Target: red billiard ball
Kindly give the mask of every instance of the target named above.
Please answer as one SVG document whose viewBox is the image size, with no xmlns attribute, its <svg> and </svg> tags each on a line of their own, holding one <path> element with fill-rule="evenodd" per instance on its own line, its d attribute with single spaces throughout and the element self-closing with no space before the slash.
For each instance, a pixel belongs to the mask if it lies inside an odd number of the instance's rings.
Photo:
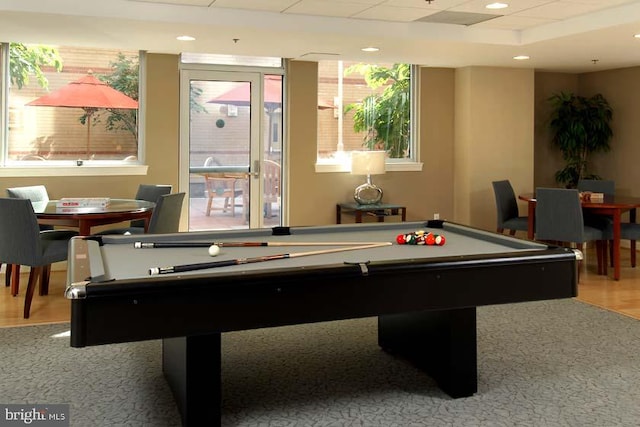
<svg viewBox="0 0 640 427">
<path fill-rule="evenodd" d="M 437 235 L 435 239 L 435 244 L 439 246 L 443 246 L 444 245 L 446 240 L 444 236 L 440 235 Z"/>
<path fill-rule="evenodd" d="M 434 245 L 435 243 L 435 236 L 433 233 L 429 233 L 425 238 L 425 241 L 426 245 Z"/>
<path fill-rule="evenodd" d="M 406 243 L 405 236 L 404 234 L 398 234 L 396 238 L 396 242 L 399 244 L 404 244 Z"/>
</svg>

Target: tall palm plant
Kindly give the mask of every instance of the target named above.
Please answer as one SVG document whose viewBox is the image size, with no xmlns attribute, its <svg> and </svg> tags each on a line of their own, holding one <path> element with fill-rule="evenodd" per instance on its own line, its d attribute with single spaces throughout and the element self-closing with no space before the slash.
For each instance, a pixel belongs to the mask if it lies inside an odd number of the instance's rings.
<svg viewBox="0 0 640 427">
<path fill-rule="evenodd" d="M 555 181 L 570 188 L 576 188 L 579 179 L 598 179 L 597 175 L 591 174 L 588 169 L 589 157 L 592 153 L 610 151 L 610 140 L 613 134 L 610 124 L 613 116 L 612 108 L 600 93 L 588 98 L 570 93 L 561 92 L 548 98 L 552 108 L 550 127 L 553 132 L 552 144 L 560 150 L 566 163 L 564 168 L 556 172 Z"/>
</svg>

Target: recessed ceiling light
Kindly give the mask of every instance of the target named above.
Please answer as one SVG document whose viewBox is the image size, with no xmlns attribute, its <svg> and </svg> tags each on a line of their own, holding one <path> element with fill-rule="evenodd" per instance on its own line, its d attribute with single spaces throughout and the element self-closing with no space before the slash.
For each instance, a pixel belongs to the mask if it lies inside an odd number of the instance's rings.
<svg viewBox="0 0 640 427">
<path fill-rule="evenodd" d="M 183 41 L 194 41 L 195 39 L 195 37 L 190 36 L 186 35 L 182 35 L 175 38 L 178 40 Z"/>
<path fill-rule="evenodd" d="M 640 33 L 636 34 L 633 36 L 636 38 L 640 38 Z"/>
<path fill-rule="evenodd" d="M 379 48 L 375 47 L 367 47 L 360 49 L 365 52 L 375 52 L 379 51 Z"/>
<path fill-rule="evenodd" d="M 514 60 L 526 60 L 530 59 L 530 57 L 526 55 L 518 55 L 513 57 Z"/>
<path fill-rule="evenodd" d="M 490 9 L 503 9 L 508 7 L 509 5 L 505 3 L 495 2 L 496 3 L 492 3 L 485 6 L 485 8 Z"/>
</svg>

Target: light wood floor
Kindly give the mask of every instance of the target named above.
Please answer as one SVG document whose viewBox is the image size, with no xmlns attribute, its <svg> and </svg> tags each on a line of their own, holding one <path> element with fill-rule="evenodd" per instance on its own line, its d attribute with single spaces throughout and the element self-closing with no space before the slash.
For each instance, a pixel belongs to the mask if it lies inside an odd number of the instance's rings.
<svg viewBox="0 0 640 427">
<path fill-rule="evenodd" d="M 587 258 L 582 267 L 578 295 L 579 300 L 636 318 L 640 320 L 640 266 L 631 269 L 629 258 L 629 249 L 621 249 L 622 259 L 621 280 L 615 282 L 611 277 L 613 269 L 609 269 L 609 276 L 597 276 L 596 271 L 595 256 L 591 250 L 587 250 Z M 53 271 L 51 279 L 49 295 L 45 296 L 34 295 L 30 319 L 23 319 L 24 293 L 27 281 L 27 275 L 22 275 L 19 295 L 15 297 L 11 296 L 9 288 L 4 287 L 4 273 L 0 274 L 0 327 L 68 322 L 70 317 L 70 302 L 63 297 L 66 277 L 66 273 L 61 271 Z M 513 281 L 518 281 L 516 276 Z"/>
</svg>

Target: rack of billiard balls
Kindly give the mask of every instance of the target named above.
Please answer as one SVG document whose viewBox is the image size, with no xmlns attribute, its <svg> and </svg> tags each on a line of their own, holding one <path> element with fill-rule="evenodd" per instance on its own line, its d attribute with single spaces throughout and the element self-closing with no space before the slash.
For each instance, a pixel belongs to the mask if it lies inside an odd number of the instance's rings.
<svg viewBox="0 0 640 427">
<path fill-rule="evenodd" d="M 396 243 L 403 245 L 418 245 L 439 246 L 443 246 L 446 241 L 445 237 L 431 232 L 427 232 L 420 230 L 412 233 L 406 234 L 399 234 L 396 238 Z"/>
</svg>

